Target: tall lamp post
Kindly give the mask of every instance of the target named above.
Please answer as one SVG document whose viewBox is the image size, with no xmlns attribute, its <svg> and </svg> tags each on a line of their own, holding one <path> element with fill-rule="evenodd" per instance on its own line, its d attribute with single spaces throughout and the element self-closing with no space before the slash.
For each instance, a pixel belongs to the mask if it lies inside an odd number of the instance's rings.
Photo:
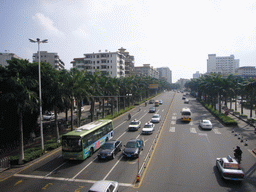
<svg viewBox="0 0 256 192">
<path fill-rule="evenodd" d="M 41 87 L 41 77 L 40 62 L 40 43 L 47 43 L 48 41 L 47 39 L 40 41 L 40 40 L 38 37 L 36 40 L 30 39 L 28 40 L 33 43 L 38 43 L 38 47 L 39 59 L 39 63 L 38 67 L 39 71 L 39 96 L 40 112 L 40 129 L 41 137 L 42 153 L 44 150 L 44 144 L 43 133 L 42 118 L 42 102 Z"/>
</svg>

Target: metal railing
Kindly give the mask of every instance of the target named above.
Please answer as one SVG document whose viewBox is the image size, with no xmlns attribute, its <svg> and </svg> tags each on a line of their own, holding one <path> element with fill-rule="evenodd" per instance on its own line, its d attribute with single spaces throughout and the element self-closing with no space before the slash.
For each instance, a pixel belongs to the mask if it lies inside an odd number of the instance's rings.
<svg viewBox="0 0 256 192">
<path fill-rule="evenodd" d="M 1 158 L 0 161 L 0 172 L 4 172 L 3 171 L 10 168 L 10 161 L 9 157 L 3 157 L 5 158 Z"/>
</svg>

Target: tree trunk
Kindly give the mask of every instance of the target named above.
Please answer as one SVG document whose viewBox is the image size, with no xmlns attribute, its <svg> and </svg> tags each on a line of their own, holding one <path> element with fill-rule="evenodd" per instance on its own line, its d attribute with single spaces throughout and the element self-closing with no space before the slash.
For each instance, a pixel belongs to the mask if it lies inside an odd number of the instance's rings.
<svg viewBox="0 0 256 192">
<path fill-rule="evenodd" d="M 59 131 L 58 122 L 57 107 L 54 107 L 55 121 L 55 128 L 56 140 L 58 146 L 60 141 L 59 138 Z"/>
<path fill-rule="evenodd" d="M 72 97 L 71 102 L 71 130 L 72 132 L 74 127 L 73 114 L 74 104 L 74 100 Z"/>
<path fill-rule="evenodd" d="M 94 109 L 95 111 L 94 106 L 94 98 L 91 98 L 91 122 L 95 121 L 94 120 Z"/>
<path fill-rule="evenodd" d="M 104 103 L 105 105 L 105 100 L 103 96 L 102 101 L 102 118 L 106 117 L 105 116 L 105 106 Z"/>
<path fill-rule="evenodd" d="M 23 134 L 23 125 L 22 116 L 22 112 L 20 112 L 19 115 L 19 124 L 20 136 L 20 140 L 19 155 L 19 160 L 18 164 L 23 164 L 24 156 L 24 149 Z"/>
</svg>

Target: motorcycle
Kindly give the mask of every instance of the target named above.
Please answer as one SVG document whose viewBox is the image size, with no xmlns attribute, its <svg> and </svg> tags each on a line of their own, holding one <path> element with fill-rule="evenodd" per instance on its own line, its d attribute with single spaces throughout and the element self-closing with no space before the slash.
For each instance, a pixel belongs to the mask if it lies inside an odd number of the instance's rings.
<svg viewBox="0 0 256 192">
<path fill-rule="evenodd" d="M 128 120 L 132 119 L 131 118 L 131 114 L 128 114 Z"/>
<path fill-rule="evenodd" d="M 242 160 L 242 156 L 235 153 L 234 152 L 234 156 L 238 163 L 240 164 Z"/>
</svg>

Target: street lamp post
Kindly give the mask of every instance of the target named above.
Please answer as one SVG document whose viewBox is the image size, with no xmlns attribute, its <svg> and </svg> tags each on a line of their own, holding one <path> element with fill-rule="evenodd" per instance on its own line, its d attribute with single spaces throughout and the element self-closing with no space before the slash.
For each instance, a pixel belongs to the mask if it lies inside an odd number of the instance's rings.
<svg viewBox="0 0 256 192">
<path fill-rule="evenodd" d="M 30 39 L 29 38 L 30 42 L 34 43 L 38 43 L 38 47 L 39 59 L 39 63 L 38 67 L 39 71 L 39 96 L 40 112 L 40 128 L 41 138 L 42 152 L 44 152 L 44 144 L 43 133 L 42 118 L 42 102 L 41 87 L 41 77 L 40 62 L 40 43 L 47 43 L 48 41 L 47 39 L 40 41 L 40 40 L 38 37 L 36 40 Z"/>
</svg>

